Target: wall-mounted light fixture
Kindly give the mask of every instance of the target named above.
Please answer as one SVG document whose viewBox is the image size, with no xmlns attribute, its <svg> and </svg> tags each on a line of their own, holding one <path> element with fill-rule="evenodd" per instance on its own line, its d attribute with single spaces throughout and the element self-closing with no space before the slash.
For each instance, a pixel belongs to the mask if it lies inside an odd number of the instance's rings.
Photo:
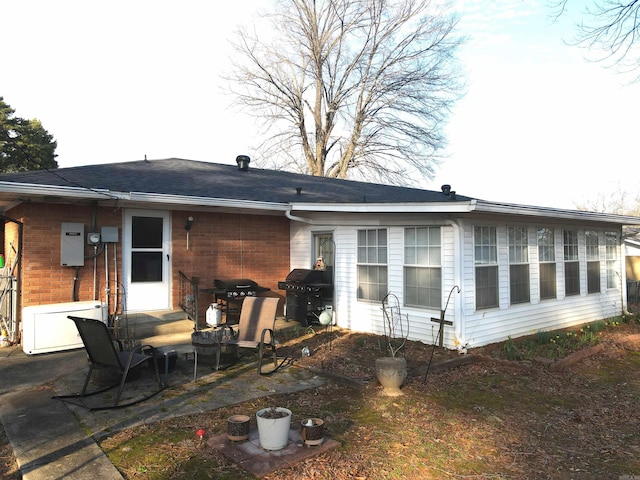
<svg viewBox="0 0 640 480">
<path fill-rule="evenodd" d="M 194 218 L 193 216 L 189 216 L 186 221 L 185 227 L 184 227 L 187 233 L 186 234 L 186 246 L 187 250 L 190 250 L 190 237 L 189 232 L 191 229 L 193 224 Z"/>
</svg>

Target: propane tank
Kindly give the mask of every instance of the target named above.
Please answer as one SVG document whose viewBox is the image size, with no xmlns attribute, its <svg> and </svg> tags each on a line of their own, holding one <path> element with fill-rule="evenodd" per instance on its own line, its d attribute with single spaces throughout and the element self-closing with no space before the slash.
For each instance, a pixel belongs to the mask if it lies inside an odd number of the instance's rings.
<svg viewBox="0 0 640 480">
<path fill-rule="evenodd" d="M 217 303 L 213 303 L 207 308 L 206 315 L 206 324 L 213 326 L 217 326 L 221 324 L 221 311 Z"/>
</svg>

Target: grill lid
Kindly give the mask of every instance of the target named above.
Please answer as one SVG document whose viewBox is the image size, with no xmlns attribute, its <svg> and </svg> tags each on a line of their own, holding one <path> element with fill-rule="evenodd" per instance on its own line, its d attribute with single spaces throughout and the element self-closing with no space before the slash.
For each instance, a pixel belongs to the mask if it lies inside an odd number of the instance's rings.
<svg viewBox="0 0 640 480">
<path fill-rule="evenodd" d="M 320 284 L 324 283 L 324 271 L 319 270 L 305 269 L 293 269 L 288 275 L 286 279 L 286 283 L 309 284 Z"/>
<path fill-rule="evenodd" d="M 258 284 L 254 281 L 249 279 L 243 278 L 236 279 L 214 279 L 214 286 L 216 289 L 227 290 L 254 290 L 258 289 Z"/>
</svg>

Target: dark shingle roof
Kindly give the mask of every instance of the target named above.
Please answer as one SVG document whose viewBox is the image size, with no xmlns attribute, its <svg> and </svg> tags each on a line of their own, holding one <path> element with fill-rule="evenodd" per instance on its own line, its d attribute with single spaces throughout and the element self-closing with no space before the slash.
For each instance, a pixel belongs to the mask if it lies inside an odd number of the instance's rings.
<svg viewBox="0 0 640 480">
<path fill-rule="evenodd" d="M 65 168 L 49 171 L 37 171 L 8 174 L 0 174 L 0 182 L 11 182 L 40 185 L 70 187 L 82 187 L 90 189 L 104 189 L 114 192 L 132 192 L 280 203 L 300 202 L 309 203 L 411 203 L 452 201 L 439 191 L 434 191 L 311 176 L 307 175 L 249 167 L 248 171 L 241 171 L 236 166 L 173 158 L 160 160 L 146 160 Z M 470 201 L 469 197 L 457 195 L 456 201 Z M 301 188 L 301 196 L 296 193 L 297 188 Z"/>
</svg>

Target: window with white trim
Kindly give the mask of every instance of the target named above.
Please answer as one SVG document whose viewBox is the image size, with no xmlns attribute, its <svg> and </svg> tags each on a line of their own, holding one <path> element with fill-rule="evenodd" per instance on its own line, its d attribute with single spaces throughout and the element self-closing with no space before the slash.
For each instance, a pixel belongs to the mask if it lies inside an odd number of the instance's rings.
<svg viewBox="0 0 640 480">
<path fill-rule="evenodd" d="M 539 273 L 540 295 L 540 299 L 551 299 L 556 298 L 557 294 L 556 285 L 555 241 L 554 238 L 554 230 L 549 228 L 541 227 L 537 229 L 538 247 Z"/>
<path fill-rule="evenodd" d="M 530 301 L 530 288 L 528 244 L 528 231 L 527 227 L 508 227 L 509 257 L 509 272 L 510 304 L 526 303 Z"/>
<path fill-rule="evenodd" d="M 605 232 L 605 245 L 607 277 L 607 288 L 618 288 L 619 285 L 617 273 L 618 251 L 618 235 L 614 232 Z"/>
<path fill-rule="evenodd" d="M 357 298 L 361 300 L 382 301 L 388 292 L 387 269 L 387 229 L 368 229 L 357 231 L 357 262 L 358 284 Z"/>
<path fill-rule="evenodd" d="M 442 288 L 441 259 L 441 234 L 440 227 L 412 227 L 404 229 L 404 303 L 409 306 L 441 308 Z"/>
<path fill-rule="evenodd" d="M 587 293 L 599 293 L 601 288 L 600 283 L 600 268 L 599 249 L 598 232 L 594 231 L 586 231 L 585 234 L 587 268 Z"/>
<path fill-rule="evenodd" d="M 563 230 L 564 254 L 564 267 L 565 289 L 565 296 L 580 295 L 580 272 L 578 246 L 578 233 L 574 230 Z"/>
<path fill-rule="evenodd" d="M 495 227 L 485 226 L 474 226 L 474 248 L 475 282 L 476 306 L 477 310 L 498 307 L 498 274 L 497 251 L 497 233 Z"/>
</svg>

